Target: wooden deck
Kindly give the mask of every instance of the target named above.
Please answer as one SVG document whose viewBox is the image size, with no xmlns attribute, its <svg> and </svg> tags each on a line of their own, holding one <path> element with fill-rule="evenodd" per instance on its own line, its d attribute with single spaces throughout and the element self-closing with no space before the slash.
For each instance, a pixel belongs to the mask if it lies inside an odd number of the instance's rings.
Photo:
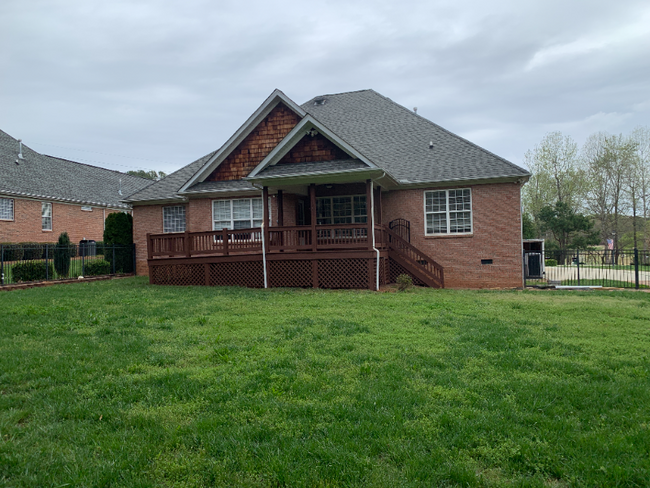
<svg viewBox="0 0 650 488">
<path fill-rule="evenodd" d="M 444 270 L 438 263 L 384 226 L 374 226 L 375 247 L 369 235 L 372 226 L 365 224 L 330 225 L 259 228 L 202 232 L 187 232 L 180 234 L 148 234 L 147 239 L 148 258 L 150 281 L 154 284 L 198 285 L 235 285 L 253 287 L 264 287 L 264 260 L 266 264 L 267 285 L 275 287 L 359 288 L 375 289 L 378 269 L 380 285 L 394 282 L 397 276 L 405 273 L 411 275 L 415 283 L 438 288 L 444 287 Z"/>
</svg>

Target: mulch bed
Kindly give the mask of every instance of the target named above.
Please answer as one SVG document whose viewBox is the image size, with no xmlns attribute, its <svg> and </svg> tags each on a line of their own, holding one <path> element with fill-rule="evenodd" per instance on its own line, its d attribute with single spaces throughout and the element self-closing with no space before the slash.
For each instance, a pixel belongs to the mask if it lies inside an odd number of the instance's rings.
<svg viewBox="0 0 650 488">
<path fill-rule="evenodd" d="M 94 276 L 90 277 L 61 279 L 59 280 L 45 281 L 22 283 L 0 285 L 0 291 L 7 291 L 31 288 L 36 287 L 42 287 L 63 284 L 97 281 L 126 278 L 134 276 L 133 272 L 128 274 Z"/>
</svg>

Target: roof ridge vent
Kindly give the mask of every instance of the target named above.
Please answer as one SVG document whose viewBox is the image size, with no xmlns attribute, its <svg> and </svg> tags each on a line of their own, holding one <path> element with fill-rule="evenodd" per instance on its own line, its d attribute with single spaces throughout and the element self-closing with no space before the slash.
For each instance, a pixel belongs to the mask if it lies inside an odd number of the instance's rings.
<svg viewBox="0 0 650 488">
<path fill-rule="evenodd" d="M 22 140 L 20 139 L 18 139 L 19 147 L 19 151 L 18 158 L 20 159 L 24 159 L 22 152 Z"/>
<path fill-rule="evenodd" d="M 327 100 L 325 97 L 319 97 L 314 100 L 314 105 L 317 106 L 321 106 L 325 104 Z"/>
</svg>

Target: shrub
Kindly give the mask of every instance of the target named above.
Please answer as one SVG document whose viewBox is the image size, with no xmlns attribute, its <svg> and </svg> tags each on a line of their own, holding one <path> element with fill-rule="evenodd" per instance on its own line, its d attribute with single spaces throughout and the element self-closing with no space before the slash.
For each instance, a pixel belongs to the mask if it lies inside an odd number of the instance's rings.
<svg viewBox="0 0 650 488">
<path fill-rule="evenodd" d="M 43 261 L 24 261 L 26 262 L 19 263 L 12 266 L 12 274 L 14 282 L 25 282 L 43 280 L 50 278 L 50 279 L 54 278 L 54 267 L 52 263 L 48 263 L 46 268 L 46 263 Z"/>
<path fill-rule="evenodd" d="M 397 277 L 396 281 L 398 288 L 399 291 L 404 291 L 408 289 L 409 287 L 413 285 L 413 282 L 411 276 L 406 274 L 401 274 Z"/>
<path fill-rule="evenodd" d="M 130 214 L 119 212 L 108 215 L 105 221 L 104 240 L 104 258 L 111 264 L 111 268 L 117 272 L 129 273 L 133 271 L 133 237 L 132 233 L 133 225 L 133 220 Z"/>
<path fill-rule="evenodd" d="M 102 241 L 96 241 L 96 255 L 104 255 L 104 242 Z"/>
<path fill-rule="evenodd" d="M 15 244 L 2 244 L 2 260 L 6 262 L 9 261 L 20 261 L 23 257 L 24 252 L 22 246 Z"/>
<path fill-rule="evenodd" d="M 111 267 L 111 263 L 103 259 L 88 261 L 84 266 L 84 275 L 87 276 L 105 275 L 110 274 Z"/>
<path fill-rule="evenodd" d="M 43 244 L 32 242 L 22 242 L 17 244 L 22 246 L 24 251 L 23 256 L 23 260 L 32 260 L 41 259 L 44 257 L 45 245 Z"/>
<path fill-rule="evenodd" d="M 71 243 L 67 232 L 62 232 L 59 237 L 54 255 L 54 266 L 57 272 L 61 276 L 68 276 L 71 259 Z"/>
<path fill-rule="evenodd" d="M 554 267 L 558 265 L 558 261 L 555 259 L 546 259 L 545 261 L 545 265 L 548 267 Z"/>
</svg>

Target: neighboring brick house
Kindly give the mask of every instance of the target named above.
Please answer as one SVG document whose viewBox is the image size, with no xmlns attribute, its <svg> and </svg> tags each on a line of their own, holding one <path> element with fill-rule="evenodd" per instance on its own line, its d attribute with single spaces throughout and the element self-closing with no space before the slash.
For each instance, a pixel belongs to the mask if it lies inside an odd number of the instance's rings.
<svg viewBox="0 0 650 488">
<path fill-rule="evenodd" d="M 235 284 L 254 286 L 376 287 L 393 281 L 399 273 L 410 274 L 416 282 L 433 286 L 478 288 L 523 286 L 520 190 L 529 177 L 529 172 L 448 131 L 372 90 L 319 96 L 299 106 L 277 89 L 222 147 L 124 200 L 133 205 L 138 274 L 149 273 L 152 284 Z"/>
<path fill-rule="evenodd" d="M 67 232 L 72 242 L 77 244 L 81 239 L 103 240 L 104 219 L 110 212 L 131 211 L 131 206 L 121 200 L 151 184 L 152 181 L 119 172 L 40 154 L 26 146 L 4 132 L 0 130 L 0 243 L 37 242 L 56 242 L 61 232 Z"/>
</svg>

